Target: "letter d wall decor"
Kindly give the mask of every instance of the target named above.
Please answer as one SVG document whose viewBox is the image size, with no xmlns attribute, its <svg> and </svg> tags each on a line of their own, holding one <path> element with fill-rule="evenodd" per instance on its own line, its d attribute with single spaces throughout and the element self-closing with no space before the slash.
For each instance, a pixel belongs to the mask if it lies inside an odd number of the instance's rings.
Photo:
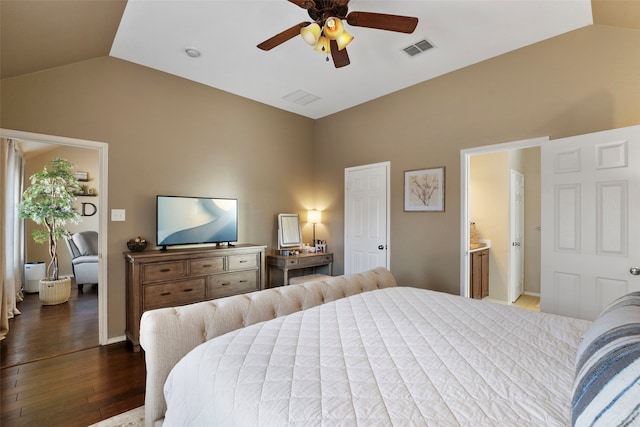
<svg viewBox="0 0 640 427">
<path fill-rule="evenodd" d="M 86 202 L 82 202 L 81 216 L 92 216 L 96 214 L 97 212 L 97 208 L 95 204 Z"/>
</svg>

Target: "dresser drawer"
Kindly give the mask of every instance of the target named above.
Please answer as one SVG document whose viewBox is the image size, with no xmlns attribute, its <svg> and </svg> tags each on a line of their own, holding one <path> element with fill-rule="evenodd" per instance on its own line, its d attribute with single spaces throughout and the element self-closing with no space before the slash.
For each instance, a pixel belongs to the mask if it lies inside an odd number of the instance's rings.
<svg viewBox="0 0 640 427">
<path fill-rule="evenodd" d="M 206 274 L 224 272 L 224 257 L 215 257 L 213 258 L 209 258 L 194 260 L 189 261 L 189 267 L 190 275 L 194 276 Z"/>
<path fill-rule="evenodd" d="M 208 299 L 224 297 L 236 294 L 254 291 L 259 289 L 258 283 L 259 271 L 257 270 L 251 270 L 249 271 L 245 271 L 211 276 L 208 278 L 206 294 Z"/>
<path fill-rule="evenodd" d="M 309 257 L 300 257 L 298 265 L 302 266 L 310 266 L 325 265 L 332 262 L 333 254 L 326 254 L 324 255 L 317 255 Z"/>
<path fill-rule="evenodd" d="M 200 301 L 205 298 L 205 278 L 198 278 L 189 280 L 179 281 L 163 284 L 143 286 L 144 310 L 155 308 L 174 306 Z"/>
<path fill-rule="evenodd" d="M 140 320 L 144 311 L 157 308 L 177 306 L 255 291 L 265 287 L 265 245 L 238 244 L 225 247 L 174 248 L 176 250 L 149 250 L 142 252 L 128 252 L 124 253 L 126 266 L 126 338 L 132 343 L 134 351 L 139 351 Z"/>
<path fill-rule="evenodd" d="M 158 263 L 143 265 L 142 270 L 142 279 L 143 283 L 156 282 L 172 279 L 184 277 L 187 275 L 186 265 L 184 261 L 176 261 L 174 262 Z"/>
<path fill-rule="evenodd" d="M 235 270 L 253 268 L 258 268 L 258 256 L 255 254 L 248 254 L 246 255 L 230 255 L 228 258 L 228 270 Z"/>
</svg>

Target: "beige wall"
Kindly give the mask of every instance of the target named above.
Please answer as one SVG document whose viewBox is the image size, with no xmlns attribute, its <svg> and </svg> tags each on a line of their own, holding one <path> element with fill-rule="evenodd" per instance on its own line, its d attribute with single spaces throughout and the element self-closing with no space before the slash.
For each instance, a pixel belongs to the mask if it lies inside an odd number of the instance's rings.
<svg viewBox="0 0 640 427">
<path fill-rule="evenodd" d="M 74 166 L 74 170 L 88 172 L 90 181 L 84 184 L 95 189 L 99 186 L 98 163 L 98 154 L 96 150 L 57 146 L 52 146 L 54 150 L 46 150 L 44 153 L 25 157 L 25 179 L 24 188 L 30 186 L 29 177 L 40 170 L 54 157 L 60 157 L 69 160 Z M 37 226 L 31 220 L 25 222 L 26 244 L 26 261 L 49 261 L 48 246 L 44 244 L 36 244 L 31 237 L 32 231 Z M 69 222 L 64 227 L 71 233 L 89 230 L 98 231 L 98 215 L 90 216 L 82 216 L 81 220 L 76 224 Z M 59 241 L 58 252 L 60 275 L 72 275 L 71 259 L 65 242 Z M 88 202 L 94 204 L 98 210 L 100 197 L 95 197 L 79 197 L 74 206 L 78 212 L 82 212 L 82 202 Z M 84 210 L 88 213 L 92 212 L 93 208 L 88 207 Z"/>
<path fill-rule="evenodd" d="M 347 167 L 383 161 L 391 162 L 391 269 L 399 283 L 459 293 L 460 221 L 460 150 L 480 146 L 544 136 L 555 138 L 638 124 L 640 117 L 640 31 L 593 25 L 480 63 L 317 121 L 316 128 L 316 196 L 320 205 L 326 206 L 327 228 L 338 260 L 342 260 L 343 206 L 343 170 Z M 405 213 L 402 206 L 403 171 L 441 165 L 446 166 L 446 213 Z M 422 58 L 428 67 L 428 55 Z M 340 261 L 335 270 L 342 271 Z"/>
<path fill-rule="evenodd" d="M 276 213 L 314 208 L 325 209 L 318 232 L 336 254 L 335 274 L 342 273 L 343 241 L 344 168 L 387 160 L 391 162 L 391 268 L 400 283 L 459 293 L 460 149 L 546 135 L 556 138 L 640 123 L 640 31 L 602 26 L 592 26 L 495 58 L 328 117 L 314 121 L 113 58 L 102 58 L 2 81 L 0 126 L 4 128 L 101 141 L 109 144 L 109 208 L 127 208 L 127 222 L 109 222 L 109 337 L 122 336 L 124 328 L 124 263 L 121 256 L 127 239 L 136 235 L 154 236 L 154 194 L 201 194 L 240 198 L 240 241 L 274 245 Z M 402 207 L 403 170 L 446 165 L 446 213 L 404 213 Z M 305 240 L 310 240 L 311 228 L 304 227 Z M 428 55 L 420 59 L 428 64 Z"/>
<path fill-rule="evenodd" d="M 104 57 L 42 72 L 2 80 L 0 124 L 2 128 L 106 142 L 109 146 L 108 207 L 126 209 L 126 222 L 108 222 L 108 275 L 109 337 L 123 336 L 125 326 L 125 273 L 123 256 L 128 238 L 140 235 L 155 240 L 155 194 L 171 194 L 234 197 L 239 199 L 239 241 L 273 246 L 276 242 L 275 223 L 278 212 L 302 212 L 313 205 L 313 137 L 314 121 L 192 82 L 113 58 Z M 311 240 L 311 230 L 305 227 L 305 240 Z"/>
<path fill-rule="evenodd" d="M 490 240 L 491 244 L 490 255 L 490 263 L 489 298 L 503 302 L 508 302 L 509 266 L 509 259 L 511 247 L 510 230 L 510 169 L 516 170 L 524 175 L 525 191 L 524 243 L 523 247 L 524 257 L 524 293 L 539 293 L 540 261 L 540 233 L 537 229 L 540 223 L 540 147 L 512 150 L 471 156 L 469 180 L 469 219 L 475 223 L 481 239 Z"/>
<path fill-rule="evenodd" d="M 470 162 L 469 187 L 469 220 L 475 222 L 480 240 L 489 240 L 491 244 L 489 262 L 489 298 L 500 301 L 506 302 L 508 298 L 509 262 L 509 186 L 510 152 L 504 151 L 495 153 L 476 155 L 471 157 Z"/>
<path fill-rule="evenodd" d="M 525 293 L 536 294 L 540 294 L 541 237 L 541 199 L 540 176 L 541 168 L 539 148 L 530 148 L 523 151 L 525 160 L 522 171 L 525 177 L 525 199 L 524 203 L 525 207 L 524 234 L 525 243 L 524 262 L 524 289 Z"/>
</svg>

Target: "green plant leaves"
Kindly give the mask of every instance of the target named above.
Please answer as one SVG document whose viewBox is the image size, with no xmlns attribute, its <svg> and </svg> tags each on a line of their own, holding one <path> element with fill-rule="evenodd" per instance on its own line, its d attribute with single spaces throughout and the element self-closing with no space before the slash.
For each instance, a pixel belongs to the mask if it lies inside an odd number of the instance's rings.
<svg viewBox="0 0 640 427">
<path fill-rule="evenodd" d="M 57 280 L 57 263 L 56 240 L 69 236 L 69 232 L 63 228 L 67 221 L 77 223 L 80 219 L 80 214 L 74 209 L 73 204 L 76 199 L 75 193 L 79 191 L 81 187 L 74 175 L 73 166 L 68 160 L 60 158 L 54 158 L 40 171 L 30 177 L 31 186 L 24 191 L 22 202 L 18 205 L 19 218 L 30 218 L 36 223 L 45 227 L 33 231 L 34 242 L 48 244 L 52 262 L 55 263 L 53 280 Z"/>
</svg>

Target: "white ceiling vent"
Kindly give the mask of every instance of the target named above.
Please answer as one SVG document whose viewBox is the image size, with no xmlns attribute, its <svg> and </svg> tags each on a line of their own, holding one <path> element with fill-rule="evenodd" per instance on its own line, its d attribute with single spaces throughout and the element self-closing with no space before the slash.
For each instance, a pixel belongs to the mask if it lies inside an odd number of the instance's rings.
<svg viewBox="0 0 640 427">
<path fill-rule="evenodd" d="M 414 56 L 424 52 L 434 47 L 434 45 L 426 39 L 423 39 L 418 42 L 407 47 L 403 49 L 409 56 Z"/>
<path fill-rule="evenodd" d="M 302 90 L 297 90 L 283 97 L 286 100 L 302 106 L 307 105 L 320 99 L 320 97 L 309 93 Z"/>
</svg>

